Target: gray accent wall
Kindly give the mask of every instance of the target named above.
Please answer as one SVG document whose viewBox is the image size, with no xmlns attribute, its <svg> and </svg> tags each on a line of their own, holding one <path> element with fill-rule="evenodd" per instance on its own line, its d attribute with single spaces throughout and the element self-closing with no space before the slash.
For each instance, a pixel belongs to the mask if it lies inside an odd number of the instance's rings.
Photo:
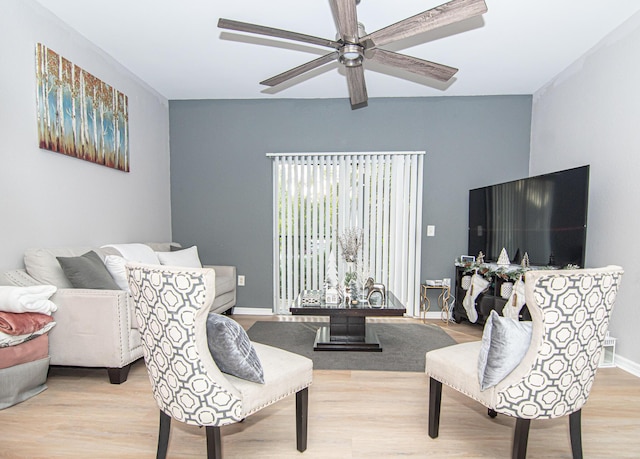
<svg viewBox="0 0 640 459">
<path fill-rule="evenodd" d="M 2 0 L 0 19 L 0 53 L 3 70 L 0 74 L 0 216 L 0 268 L 20 268 L 25 248 L 34 247 L 93 246 L 109 243 L 141 241 L 168 241 L 171 237 L 168 101 L 33 0 Z M 128 96 L 131 172 L 127 173 L 39 148 L 37 132 L 36 109 L 35 46 L 40 42 Z"/>
<path fill-rule="evenodd" d="M 272 309 L 273 273 L 272 164 L 266 153 L 295 152 L 426 151 L 424 164 L 423 225 L 421 279 L 454 277 L 454 259 L 467 251 L 468 189 L 528 176 L 531 115 L 531 96 L 490 96 L 485 97 L 400 98 L 370 99 L 368 107 L 353 111 L 346 99 L 300 100 L 214 100 L 170 101 L 172 227 L 174 240 L 186 245 L 197 244 L 203 263 L 235 265 L 246 278 L 246 286 L 238 289 L 238 307 Z M 426 225 L 436 225 L 435 237 L 426 237 Z"/>
<path fill-rule="evenodd" d="M 640 376 L 640 306 L 640 264 L 638 257 L 640 218 L 637 201 L 640 194 L 640 130 L 640 91 L 637 86 L 640 79 L 640 12 L 631 18 L 534 95 L 530 170 L 533 175 L 590 163 L 590 187 L 586 257 L 587 267 L 595 267 L 613 264 L 621 265 L 625 271 L 610 325 L 611 336 L 618 338 L 616 345 L 616 364 Z"/>
</svg>

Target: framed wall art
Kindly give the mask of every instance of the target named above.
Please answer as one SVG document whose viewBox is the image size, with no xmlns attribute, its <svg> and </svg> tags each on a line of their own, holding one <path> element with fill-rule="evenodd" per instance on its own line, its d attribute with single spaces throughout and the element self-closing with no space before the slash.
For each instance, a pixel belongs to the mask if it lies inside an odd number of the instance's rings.
<svg viewBox="0 0 640 459">
<path fill-rule="evenodd" d="M 123 171 L 129 171 L 128 97 L 117 90 L 40 43 L 36 47 L 37 111 L 39 147 Z"/>
</svg>

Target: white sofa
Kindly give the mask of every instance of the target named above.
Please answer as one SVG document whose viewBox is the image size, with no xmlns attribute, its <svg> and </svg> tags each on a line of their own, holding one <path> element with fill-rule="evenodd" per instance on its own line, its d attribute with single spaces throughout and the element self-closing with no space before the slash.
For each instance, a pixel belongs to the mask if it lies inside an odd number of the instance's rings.
<svg viewBox="0 0 640 459">
<path fill-rule="evenodd" d="M 104 290 L 73 288 L 64 273 L 56 257 L 76 257 L 93 250 L 104 260 L 106 255 L 120 255 L 116 249 L 111 247 L 69 247 L 52 249 L 42 248 L 26 250 L 24 260 L 25 268 L 4 272 L 0 277 L 0 284 L 24 286 L 42 284 L 55 285 L 59 290 L 50 298 L 57 306 L 57 311 L 53 313 L 56 325 L 49 334 L 49 351 L 52 365 L 107 368 L 111 383 L 118 384 L 126 381 L 131 363 L 143 356 L 138 325 L 133 312 L 133 302 L 129 293 L 123 290 Z M 216 270 L 216 296 L 211 311 L 221 313 L 231 310 L 236 304 L 236 268 L 232 266 L 205 266 Z M 169 243 L 148 243 L 153 250 L 167 252 L 180 245 Z"/>
</svg>

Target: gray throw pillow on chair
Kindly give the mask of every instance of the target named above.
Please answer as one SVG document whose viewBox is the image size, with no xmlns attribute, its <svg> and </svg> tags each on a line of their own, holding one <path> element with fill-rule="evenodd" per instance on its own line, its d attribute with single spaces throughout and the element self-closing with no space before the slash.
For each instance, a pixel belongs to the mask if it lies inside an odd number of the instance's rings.
<svg viewBox="0 0 640 459">
<path fill-rule="evenodd" d="M 235 321 L 225 316 L 211 312 L 207 318 L 207 331 L 208 347 L 215 362 L 222 372 L 257 383 L 264 383 L 263 368 L 254 348 L 245 330 Z"/>
<path fill-rule="evenodd" d="M 481 390 L 485 390 L 499 383 L 516 368 L 526 353 L 530 345 L 532 332 L 532 322 L 515 320 L 507 317 L 501 317 L 496 311 L 492 310 L 484 328 L 481 348 L 478 361 L 478 373 Z"/>
</svg>

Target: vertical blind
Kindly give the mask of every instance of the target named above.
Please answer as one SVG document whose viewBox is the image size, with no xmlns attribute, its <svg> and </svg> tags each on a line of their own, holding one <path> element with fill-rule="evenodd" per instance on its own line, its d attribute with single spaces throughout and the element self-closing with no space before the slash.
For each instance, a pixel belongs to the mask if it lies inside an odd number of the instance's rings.
<svg viewBox="0 0 640 459">
<path fill-rule="evenodd" d="M 391 152 L 387 153 L 352 153 L 267 154 L 273 159 L 274 265 L 274 312 L 284 314 L 300 292 L 306 289 L 322 290 L 328 265 L 335 261 L 339 279 L 343 279 L 346 266 L 341 257 L 338 238 L 345 230 L 357 228 L 363 232 L 363 246 L 357 265 L 358 279 L 373 277 L 375 281 L 383 283 L 405 306 L 409 315 L 419 315 L 419 278 L 421 243 L 423 158 L 424 152 Z"/>
</svg>

